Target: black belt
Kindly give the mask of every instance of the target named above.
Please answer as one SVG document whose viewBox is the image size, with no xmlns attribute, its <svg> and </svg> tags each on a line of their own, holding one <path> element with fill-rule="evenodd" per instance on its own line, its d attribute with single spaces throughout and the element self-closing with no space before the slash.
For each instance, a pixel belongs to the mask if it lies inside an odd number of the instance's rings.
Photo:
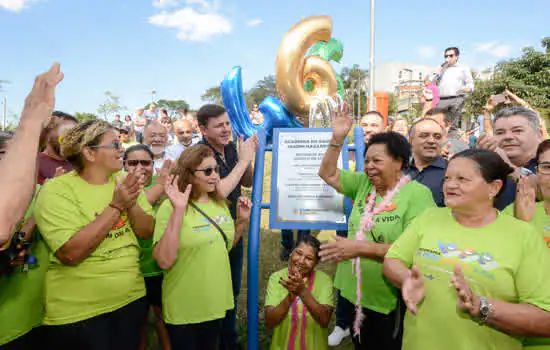
<svg viewBox="0 0 550 350">
<path fill-rule="evenodd" d="M 463 98 L 463 96 L 445 96 L 443 97 L 439 97 L 440 100 L 445 100 L 459 98 Z"/>
</svg>

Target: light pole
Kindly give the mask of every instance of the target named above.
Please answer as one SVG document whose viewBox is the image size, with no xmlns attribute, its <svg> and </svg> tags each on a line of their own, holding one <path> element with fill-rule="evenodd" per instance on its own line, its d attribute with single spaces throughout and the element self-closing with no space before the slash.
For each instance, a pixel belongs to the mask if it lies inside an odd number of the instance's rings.
<svg viewBox="0 0 550 350">
<path fill-rule="evenodd" d="M 376 102 L 374 98 L 374 68 L 375 62 L 374 58 L 375 50 L 375 0 L 371 0 L 370 19 L 370 47 L 369 70 L 369 100 L 370 102 L 368 108 L 369 111 L 376 110 Z"/>
<path fill-rule="evenodd" d="M 152 98 L 152 103 L 156 102 L 155 101 L 156 90 L 154 88 L 151 92 Z"/>
</svg>

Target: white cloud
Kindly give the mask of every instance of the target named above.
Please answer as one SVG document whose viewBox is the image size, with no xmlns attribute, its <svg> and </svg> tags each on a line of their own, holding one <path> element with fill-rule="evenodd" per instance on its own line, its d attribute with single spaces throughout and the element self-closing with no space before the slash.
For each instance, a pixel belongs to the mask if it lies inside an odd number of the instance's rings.
<svg viewBox="0 0 550 350">
<path fill-rule="evenodd" d="M 247 25 L 251 27 L 257 26 L 261 24 L 262 23 L 264 22 L 261 19 L 257 18 L 258 19 L 253 19 L 247 22 Z"/>
<path fill-rule="evenodd" d="M 179 0 L 154 0 L 153 2 L 153 6 L 158 8 L 162 8 L 163 9 L 173 7 L 179 4 Z"/>
<path fill-rule="evenodd" d="M 504 58 L 509 57 L 512 49 L 512 45 L 500 44 L 496 41 L 492 42 L 484 43 L 479 43 L 474 45 L 474 51 L 486 53 L 497 58 Z"/>
<path fill-rule="evenodd" d="M 170 12 L 164 11 L 149 18 L 148 22 L 154 25 L 163 27 L 176 28 L 178 31 L 177 37 L 181 40 L 186 41 L 207 41 L 214 36 L 222 34 L 229 34 L 233 28 L 227 18 L 220 14 L 215 12 L 200 12 L 190 7 L 181 9 Z M 187 0 L 195 3 L 199 0 Z"/>
<path fill-rule="evenodd" d="M 38 0 L 0 0 L 0 8 L 3 8 L 7 10 L 15 12 L 19 12 L 28 7 L 28 4 L 32 2 L 36 2 Z"/>
<path fill-rule="evenodd" d="M 425 58 L 431 58 L 435 56 L 436 50 L 433 46 L 420 46 L 417 48 L 417 52 L 420 57 Z"/>
</svg>

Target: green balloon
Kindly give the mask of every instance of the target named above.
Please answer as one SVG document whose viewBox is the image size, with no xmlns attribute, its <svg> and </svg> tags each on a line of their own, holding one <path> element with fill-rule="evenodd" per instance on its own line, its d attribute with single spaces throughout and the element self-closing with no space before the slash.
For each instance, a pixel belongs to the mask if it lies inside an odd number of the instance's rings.
<svg viewBox="0 0 550 350">
<path fill-rule="evenodd" d="M 333 61 L 339 63 L 342 58 L 343 54 L 343 45 L 338 39 L 332 38 L 327 42 L 319 42 L 313 45 L 306 56 L 306 58 L 312 56 L 317 56 L 322 58 L 328 61 Z M 337 92 L 343 99 L 344 95 L 344 89 L 343 82 L 339 74 L 336 75 L 338 86 Z M 304 87 L 305 91 L 309 92 L 313 91 L 313 83 L 310 79 L 304 83 Z"/>
</svg>

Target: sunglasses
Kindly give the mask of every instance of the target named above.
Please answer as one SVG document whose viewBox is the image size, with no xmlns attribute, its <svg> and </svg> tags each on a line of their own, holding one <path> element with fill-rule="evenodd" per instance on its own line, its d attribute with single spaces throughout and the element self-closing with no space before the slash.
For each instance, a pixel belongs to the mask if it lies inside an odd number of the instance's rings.
<svg viewBox="0 0 550 350">
<path fill-rule="evenodd" d="M 216 172 L 218 175 L 220 172 L 220 167 L 218 166 L 214 167 L 211 167 L 203 169 L 196 169 L 195 172 L 199 171 L 204 173 L 206 176 L 210 176 L 213 172 Z"/>
<path fill-rule="evenodd" d="M 121 143 L 117 141 L 114 142 L 110 144 L 106 145 L 89 146 L 90 148 L 95 149 L 114 149 L 119 150 L 123 148 Z"/>
<path fill-rule="evenodd" d="M 137 166 L 140 164 L 144 167 L 148 167 L 152 165 L 154 161 L 150 160 L 127 160 L 127 165 L 133 167 Z"/>
<path fill-rule="evenodd" d="M 455 56 L 454 54 L 450 54 L 448 55 L 444 55 L 445 58 L 451 58 Z"/>
</svg>

